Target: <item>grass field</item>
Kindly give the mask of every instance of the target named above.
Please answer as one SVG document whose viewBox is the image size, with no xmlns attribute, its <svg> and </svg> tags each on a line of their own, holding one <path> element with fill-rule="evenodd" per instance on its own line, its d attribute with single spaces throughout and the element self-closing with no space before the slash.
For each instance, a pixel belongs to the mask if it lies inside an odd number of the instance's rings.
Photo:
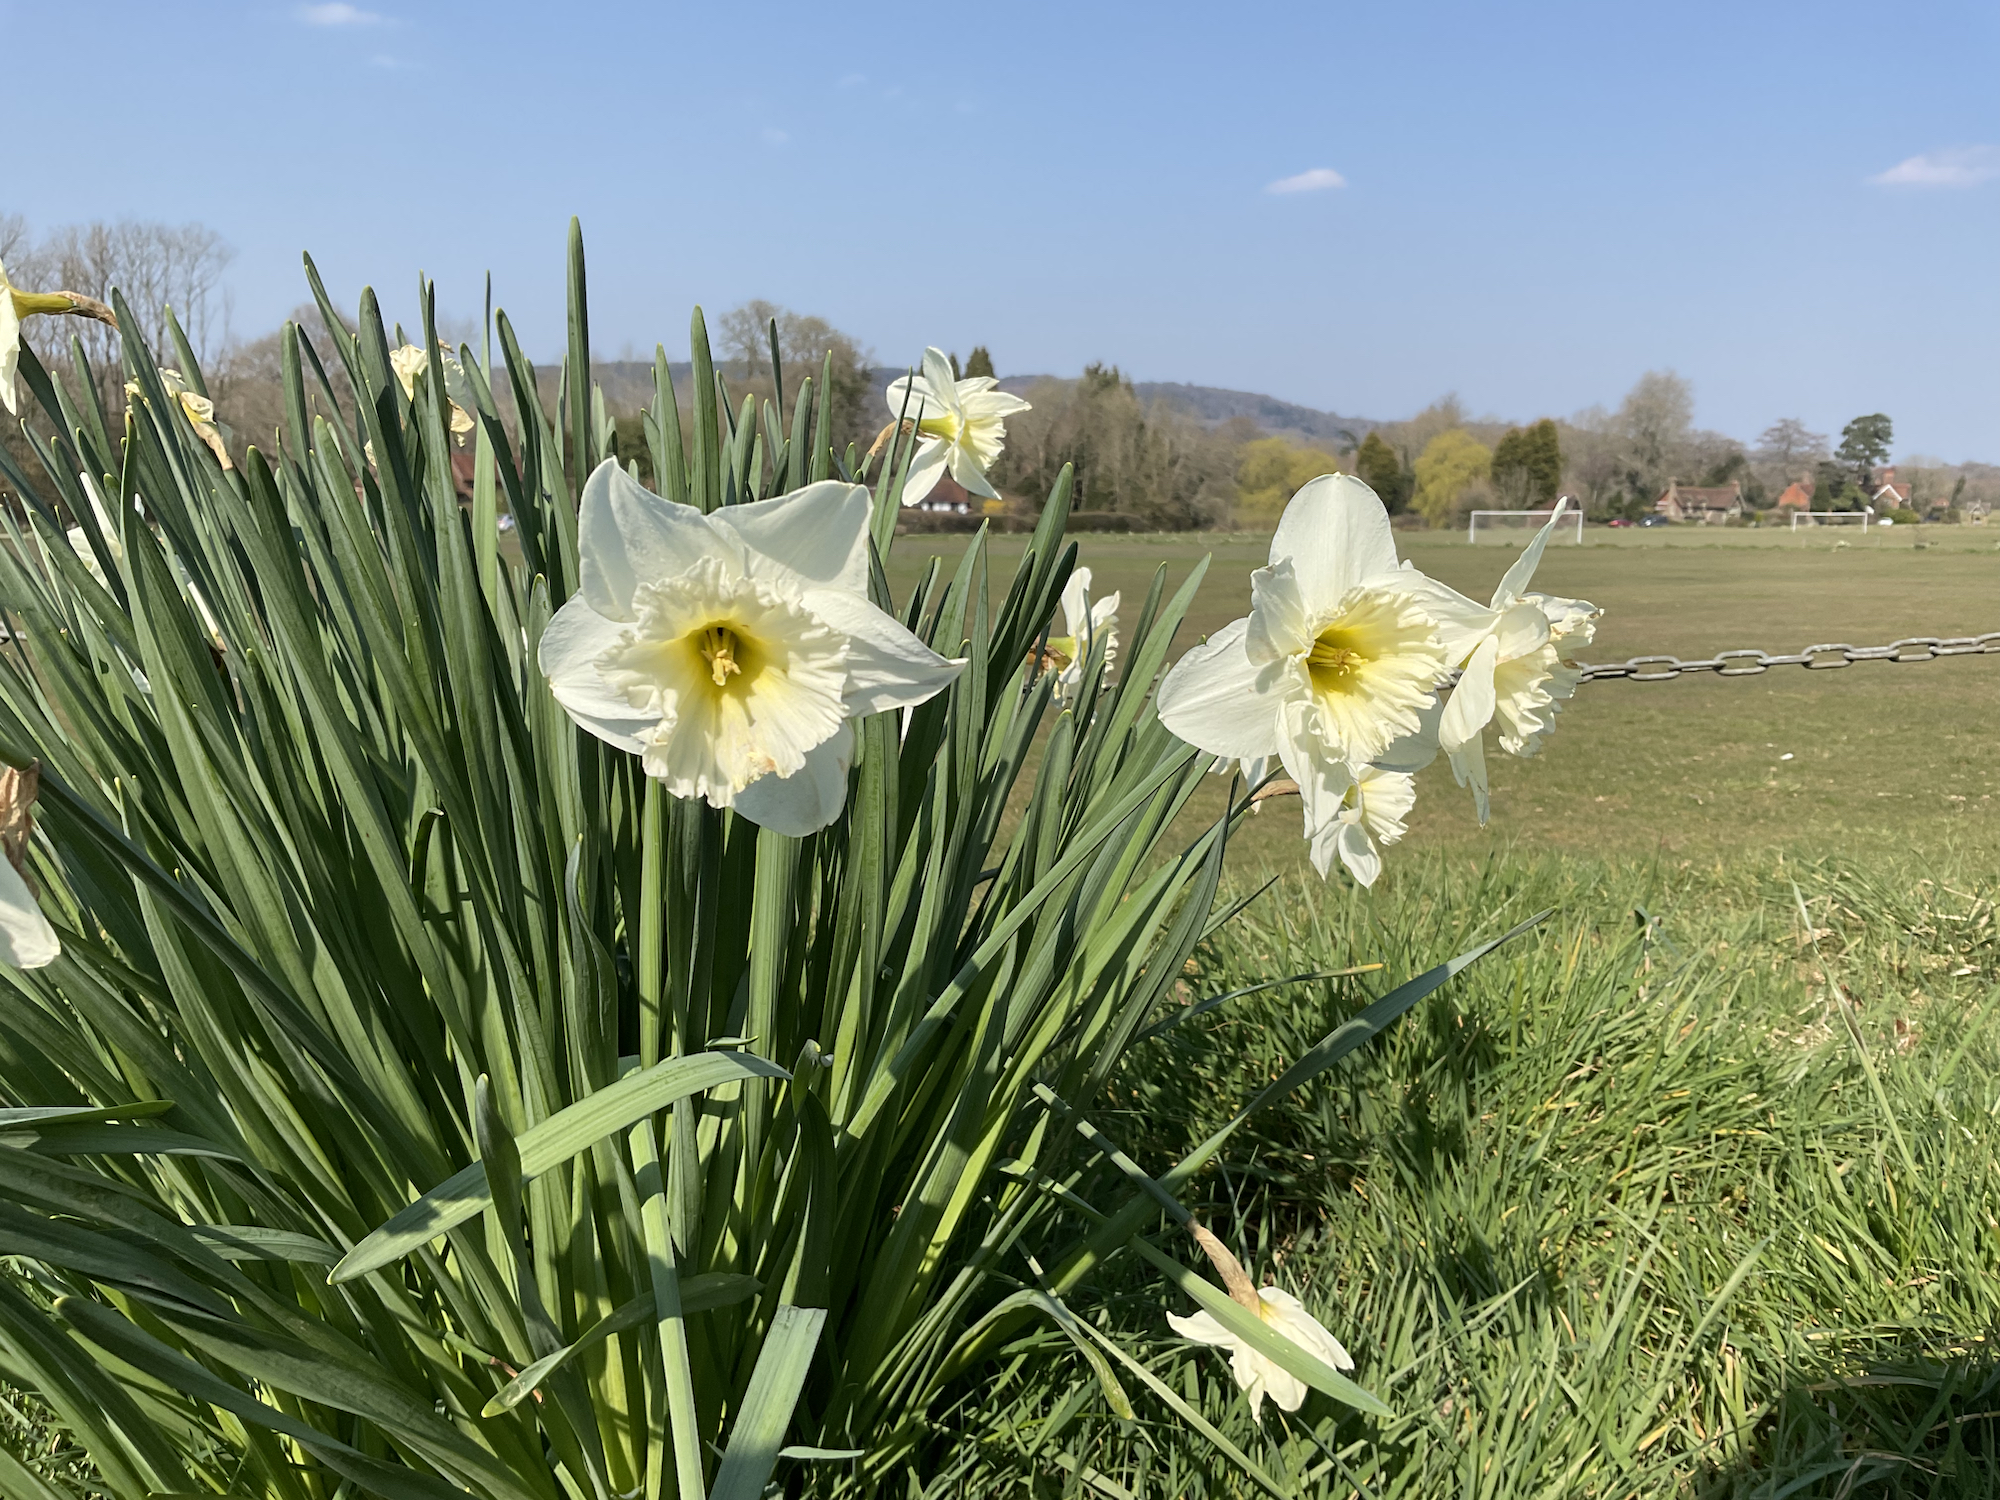
<svg viewBox="0 0 2000 1500">
<path fill-rule="evenodd" d="M 1375 993 L 1544 907 L 1548 925 L 1468 973 L 1341 1070 L 1252 1121 L 1198 1185 L 1201 1213 L 1340 1334 L 1398 1418 L 1371 1424 L 1320 1401 L 1254 1427 L 1221 1359 L 1169 1336 L 1158 1284 L 1141 1270 L 1092 1292 L 1106 1325 L 1269 1474 L 1261 1488 L 1135 1388 L 1136 1420 L 1118 1422 L 1090 1370 L 1059 1362 L 969 1403 L 931 1493 L 1385 1497 L 1818 1500 L 2000 1496 L 2000 937 L 2000 657 L 1582 688 L 1543 758 L 1495 761 L 1495 823 L 1481 831 L 1443 767 L 1428 773 L 1418 816 L 1373 892 L 1310 876 L 1290 802 L 1252 818 L 1231 863 L 1239 879 L 1275 872 L 1280 883 L 1207 950 L 1183 997 L 1193 1000 L 1278 976 L 1379 961 L 1380 974 L 1241 999 L 1139 1051 L 1095 1119 L 1151 1170 L 1163 1169 Z M 1549 551 L 1539 582 L 1607 608 L 1593 660 L 2000 630 L 2000 533 L 1925 531 L 1920 549 L 1908 535 L 1601 534 Z M 1206 631 L 1243 612 L 1263 538 L 1086 537 L 1082 558 L 1135 603 L 1162 559 L 1176 582 L 1205 551 L 1216 559 L 1191 623 Z M 1512 549 L 1417 533 L 1399 539 L 1421 568 L 1483 599 Z M 1158 1243 L 1198 1259 L 1163 1221 Z M 922 549 L 899 543 L 899 581 Z M 1084 1191 L 1121 1196 L 1108 1176 Z"/>
<path fill-rule="evenodd" d="M 1501 847 L 1688 859 L 1752 850 L 1863 855 L 1872 850 L 1962 855 L 1976 863 L 2000 858 L 2000 655 L 1902 665 L 1861 663 L 1835 672 L 1785 668 L 1731 681 L 1704 676 L 1654 684 L 1607 681 L 1582 687 L 1542 757 L 1522 762 L 1490 752 L 1495 814 L 1483 831 L 1443 765 L 1426 773 L 1404 854 L 1429 846 L 1473 855 Z M 1785 652 L 1823 641 L 1881 645 L 1902 636 L 1971 634 L 2000 629 L 2000 528 L 1926 528 L 1887 532 L 1589 531 L 1584 546 L 1551 545 L 1536 582 L 1550 592 L 1590 598 L 1606 609 L 1590 660 L 1668 653 L 1691 659 L 1745 646 Z M 1084 536 L 1079 545 L 1101 591 L 1116 587 L 1135 610 L 1162 561 L 1174 586 L 1205 553 L 1214 559 L 1190 619 L 1187 643 L 1248 610 L 1250 571 L 1265 560 L 1267 539 L 1244 535 Z M 1467 545 L 1461 533 L 1400 533 L 1399 546 L 1422 569 L 1482 601 L 1516 549 L 1501 541 Z M 1257 817 L 1237 862 L 1289 869 L 1299 860 L 1294 824 L 1281 802 Z M 896 545 L 891 581 L 905 589 L 929 554 L 957 558 L 963 538 L 904 537 Z M 1017 557 L 1022 538 L 995 539 L 996 560 Z"/>
<path fill-rule="evenodd" d="M 1240 999 L 1139 1049 L 1094 1120 L 1158 1172 L 1376 992 L 1539 908 L 1555 909 L 1548 924 L 1468 972 L 1335 1073 L 1251 1120 L 1198 1185 L 1200 1211 L 1262 1274 L 1293 1289 L 1345 1343 L 1396 1419 L 1368 1422 L 1319 1399 L 1253 1426 L 1221 1359 L 1169 1335 L 1160 1285 L 1141 1268 L 1089 1297 L 1149 1368 L 1267 1471 L 1268 1489 L 1247 1480 L 1133 1382 L 1137 1421 L 1121 1425 L 1081 1362 L 1045 1367 L 1039 1384 L 1004 1385 L 960 1414 L 962 1442 L 928 1494 L 1250 1495 L 1490 1500 L 1992 1496 L 2000 1493 L 2000 1099 L 2000 956 L 1992 882 L 1894 861 L 1863 868 L 1749 860 L 1675 874 L 1558 856 L 1502 858 L 1481 872 L 1429 855 L 1367 895 L 1339 887 L 1313 901 L 1289 880 L 1208 950 L 1190 1000 L 1262 977 L 1377 961 L 1383 973 Z M 1187 1237 L 1162 1222 L 1158 1243 L 1195 1262 Z M 1082 1191 L 1114 1202 L 1128 1190 L 1108 1173 Z"/>
</svg>

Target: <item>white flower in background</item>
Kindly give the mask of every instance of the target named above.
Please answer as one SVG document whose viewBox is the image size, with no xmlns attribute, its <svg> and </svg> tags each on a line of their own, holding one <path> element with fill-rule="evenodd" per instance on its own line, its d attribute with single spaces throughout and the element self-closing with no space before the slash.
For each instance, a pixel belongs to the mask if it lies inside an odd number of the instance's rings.
<svg viewBox="0 0 2000 1500">
<path fill-rule="evenodd" d="M 101 496 L 97 483 L 88 472 L 79 472 L 78 479 L 88 498 L 101 535 L 115 564 L 122 567 L 125 556 L 121 530 L 114 522 Z M 176 581 L 201 618 L 212 643 L 220 648 L 224 644 L 221 628 L 210 606 L 178 557 L 170 552 L 168 559 Z M 68 527 L 66 535 L 71 548 L 99 585 L 109 591 L 111 585 L 81 525 Z M 133 668 L 133 678 L 143 691 L 150 692 L 150 685 L 142 672 Z M 144 503 L 135 499 L 135 505 L 143 517 Z"/>
<path fill-rule="evenodd" d="M 474 430 L 475 424 L 468 408 L 473 404 L 468 380 L 457 357 L 448 350 L 440 349 L 439 353 L 445 376 L 449 429 L 459 444 Z M 392 369 L 407 399 L 414 401 L 416 378 L 429 369 L 429 353 L 420 346 L 405 344 L 390 352 Z"/>
<path fill-rule="evenodd" d="M 826 480 L 781 497 L 704 513 L 647 491 L 611 459 L 587 479 L 579 517 L 580 591 L 555 615 L 542 639 L 538 658 L 555 696 L 575 721 L 600 739 L 643 758 L 644 769 L 678 797 L 703 799 L 783 834 L 805 835 L 832 822 L 844 804 L 855 717 L 920 704 L 948 686 L 966 664 L 940 657 L 868 600 L 870 496 L 865 488 Z"/>
<path fill-rule="evenodd" d="M 32 806 L 38 790 L 38 766 L 33 762 L 24 770 L 0 766 L 0 963 L 23 969 L 44 967 L 60 953 L 60 940 L 40 908 L 25 876 L 27 846 L 32 832 Z"/>
<path fill-rule="evenodd" d="M 228 452 L 229 430 L 215 420 L 213 400 L 190 389 L 183 375 L 177 369 L 161 367 L 158 374 L 169 399 L 177 403 L 198 437 L 216 456 L 221 467 L 228 471 L 234 467 Z M 132 381 L 125 388 L 129 398 L 140 398 L 143 392 L 138 382 Z"/>
<path fill-rule="evenodd" d="M 1393 771 L 1414 769 L 1384 758 L 1407 758 L 1409 741 L 1422 736 L 1446 662 L 1437 624 L 1424 604 L 1430 580 L 1398 563 L 1386 510 L 1370 488 L 1351 476 L 1335 474 L 1312 480 L 1292 497 L 1271 543 L 1270 564 L 1252 575 L 1253 611 L 1187 653 L 1166 676 L 1156 698 L 1160 719 L 1178 737 L 1212 754 L 1249 761 L 1275 755 L 1299 788 L 1316 865 L 1324 876 L 1338 846 L 1342 810 L 1360 806 L 1350 799 L 1358 769 L 1379 762 Z"/>
<path fill-rule="evenodd" d="M 1308 1389 L 1305 1383 L 1252 1347 L 1206 1310 L 1184 1317 L 1169 1314 L 1167 1320 L 1176 1333 L 1192 1341 L 1228 1350 L 1232 1375 L 1249 1400 L 1253 1421 L 1258 1419 L 1266 1395 L 1286 1412 L 1296 1412 L 1303 1404 Z M 1295 1297 L 1275 1286 L 1266 1286 L 1256 1290 L 1257 1312 L 1266 1326 L 1342 1373 L 1354 1369 L 1354 1361 L 1337 1339 L 1307 1311 Z"/>
<path fill-rule="evenodd" d="M 98 300 L 65 290 L 49 293 L 28 293 L 13 286 L 4 269 L 0 265 L 0 402 L 10 414 L 18 415 L 18 369 L 21 341 L 21 322 L 26 316 L 69 314 L 90 317 L 116 328 L 116 320 L 110 309 Z"/>
<path fill-rule="evenodd" d="M 1380 849 L 1401 839 L 1416 797 L 1413 774 L 1363 765 L 1349 785 L 1334 819 L 1311 834 L 1310 853 L 1315 869 L 1325 877 L 1336 854 L 1353 878 L 1363 887 L 1371 887 L 1382 871 Z"/>
<path fill-rule="evenodd" d="M 1117 641 L 1116 623 L 1121 594 L 1117 591 L 1094 601 L 1090 598 L 1091 570 L 1084 566 L 1072 572 L 1061 597 L 1067 635 L 1049 638 L 1046 651 L 1057 674 L 1055 696 L 1058 703 L 1067 707 L 1075 700 L 1092 650 L 1100 639 L 1105 643 L 1105 664 L 1107 672 L 1116 659 Z"/>
<path fill-rule="evenodd" d="M 1516 755 L 1532 754 L 1552 728 L 1558 705 L 1571 696 L 1581 675 L 1561 662 L 1554 623 L 1560 616 L 1565 636 L 1580 646 L 1594 633 L 1595 608 L 1582 601 L 1552 599 L 1527 592 L 1548 540 L 1566 508 L 1559 500 L 1549 520 L 1508 570 L 1485 608 L 1441 584 L 1429 582 L 1449 662 L 1462 671 L 1439 723 L 1439 742 L 1450 758 L 1458 784 L 1472 788 L 1480 823 L 1488 820 L 1489 800 L 1483 741 L 1486 727 L 1498 720 L 1503 748 Z"/>
<path fill-rule="evenodd" d="M 888 386 L 886 402 L 892 416 L 914 421 L 920 440 L 909 469 L 901 499 L 905 506 L 915 505 L 928 495 L 945 471 L 971 495 L 995 500 L 1000 496 L 985 476 L 1004 448 L 1006 417 L 1030 409 L 1030 402 L 997 389 L 997 380 L 987 376 L 955 381 L 947 357 L 935 347 L 926 349 L 920 374 L 899 378 Z"/>
</svg>

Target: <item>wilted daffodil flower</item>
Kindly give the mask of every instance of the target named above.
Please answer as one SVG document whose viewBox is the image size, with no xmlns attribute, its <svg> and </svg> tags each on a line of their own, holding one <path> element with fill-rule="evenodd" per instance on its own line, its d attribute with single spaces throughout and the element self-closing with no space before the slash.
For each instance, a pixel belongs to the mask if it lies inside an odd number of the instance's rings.
<svg viewBox="0 0 2000 1500">
<path fill-rule="evenodd" d="M 449 429 L 459 444 L 474 430 L 475 424 L 468 408 L 472 402 L 469 382 L 458 359 L 447 349 L 440 349 L 439 353 L 445 376 Z M 390 352 L 391 367 L 408 400 L 415 400 L 415 379 L 429 368 L 429 353 L 420 346 L 405 344 Z"/>
<path fill-rule="evenodd" d="M 1252 575 L 1252 612 L 1188 652 L 1161 683 L 1156 702 L 1161 721 L 1184 741 L 1217 755 L 1249 761 L 1276 755 L 1299 788 L 1316 869 L 1324 876 L 1341 841 L 1342 813 L 1358 811 L 1353 795 L 1358 771 L 1381 760 L 1390 769 L 1411 769 L 1383 760 L 1422 733 L 1446 662 L 1437 624 L 1424 604 L 1428 579 L 1398 564 L 1386 510 L 1370 488 L 1350 475 L 1329 475 L 1310 481 L 1290 501 L 1271 544 L 1270 564 Z"/>
<path fill-rule="evenodd" d="M 38 791 L 38 766 L 31 762 L 25 770 L 0 766 L 0 964 L 25 969 L 46 966 L 60 953 L 60 941 L 43 913 L 25 876 L 27 846 L 32 830 L 32 806 Z"/>
<path fill-rule="evenodd" d="M 1486 727 L 1498 720 L 1502 747 L 1514 755 L 1532 754 L 1550 731 L 1559 705 L 1573 694 L 1581 674 L 1561 661 L 1555 621 L 1562 620 L 1562 636 L 1577 646 L 1589 643 L 1598 611 L 1587 603 L 1526 592 L 1551 534 L 1566 509 L 1560 500 L 1548 521 L 1505 574 L 1486 608 L 1435 581 L 1427 581 L 1450 663 L 1461 671 L 1439 723 L 1439 742 L 1450 759 L 1459 784 L 1471 786 L 1480 822 L 1487 821 L 1489 802 L 1483 740 Z"/>
<path fill-rule="evenodd" d="M 215 420 L 213 400 L 190 389 L 183 375 L 177 369 L 162 368 L 157 372 L 168 397 L 178 404 L 198 437 L 217 458 L 221 467 L 226 470 L 234 467 L 228 452 L 229 431 Z M 142 396 L 142 388 L 135 380 L 125 386 L 128 397 L 136 399 Z"/>
<path fill-rule="evenodd" d="M 997 381 L 989 376 L 955 380 L 947 357 L 935 347 L 926 349 L 920 374 L 899 378 L 887 388 L 887 405 L 892 416 L 915 422 L 919 443 L 907 475 L 901 503 L 913 506 L 927 496 L 945 471 L 971 495 L 992 499 L 1000 498 L 986 476 L 1004 446 L 1006 417 L 1029 409 L 1029 402 L 997 389 Z"/>
<path fill-rule="evenodd" d="M 1304 1308 L 1297 1298 L 1272 1284 L 1255 1289 L 1238 1260 L 1197 1222 L 1189 1227 L 1218 1269 L 1233 1301 L 1257 1313 L 1267 1327 L 1339 1372 L 1354 1370 L 1354 1361 L 1337 1339 Z M 1305 1383 L 1251 1346 L 1210 1313 L 1200 1310 L 1186 1317 L 1169 1314 L 1167 1320 L 1176 1333 L 1192 1341 L 1224 1349 L 1230 1352 L 1232 1376 L 1248 1397 L 1253 1422 L 1260 1417 L 1262 1400 L 1268 1395 L 1283 1411 L 1295 1412 L 1303 1405 L 1307 1390 Z"/>
<path fill-rule="evenodd" d="M 95 299 L 71 292 L 29 293 L 15 288 L 0 264 L 0 402 L 10 414 L 18 415 L 18 374 L 22 318 L 33 315 L 71 314 L 91 317 L 116 327 L 115 317 L 105 305 Z"/>
<path fill-rule="evenodd" d="M 855 717 L 920 704 L 947 687 L 966 663 L 941 657 L 868 600 L 870 499 L 867 489 L 828 480 L 776 498 L 704 513 L 647 491 L 612 459 L 587 479 L 578 522 L 581 590 L 559 610 L 540 641 L 539 661 L 556 698 L 579 725 L 606 742 L 642 757 L 645 771 L 678 798 L 700 798 L 780 833 L 802 837 L 834 821 L 845 800 Z"/>
<path fill-rule="evenodd" d="M 1075 701 L 1090 654 L 1100 639 L 1105 643 L 1105 662 L 1107 670 L 1115 660 L 1117 647 L 1116 623 L 1121 594 L 1117 591 L 1093 602 L 1089 593 L 1093 575 L 1088 567 L 1079 567 L 1072 572 L 1061 597 L 1067 635 L 1049 638 L 1046 648 L 1049 666 L 1056 672 L 1055 697 L 1065 707 Z"/>
</svg>

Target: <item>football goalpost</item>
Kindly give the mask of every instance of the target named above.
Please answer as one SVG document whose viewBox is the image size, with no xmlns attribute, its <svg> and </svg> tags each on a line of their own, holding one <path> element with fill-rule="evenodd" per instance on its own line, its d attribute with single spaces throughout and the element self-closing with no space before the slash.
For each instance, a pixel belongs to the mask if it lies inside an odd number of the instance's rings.
<svg viewBox="0 0 2000 1500">
<path fill-rule="evenodd" d="M 1470 512 L 1468 541 L 1477 544 L 1482 524 L 1490 531 L 1538 530 L 1549 521 L 1553 511 L 1476 509 Z M 1561 524 L 1553 536 L 1560 537 L 1568 533 L 1574 542 L 1581 544 L 1583 540 L 1583 515 L 1581 509 L 1573 507 L 1564 512 Z"/>
<path fill-rule="evenodd" d="M 1790 530 L 1796 532 L 1802 524 L 1811 525 L 1821 525 L 1858 524 L 1865 533 L 1874 517 L 1872 507 L 1864 507 L 1861 511 L 1827 512 L 1793 511 Z"/>
</svg>

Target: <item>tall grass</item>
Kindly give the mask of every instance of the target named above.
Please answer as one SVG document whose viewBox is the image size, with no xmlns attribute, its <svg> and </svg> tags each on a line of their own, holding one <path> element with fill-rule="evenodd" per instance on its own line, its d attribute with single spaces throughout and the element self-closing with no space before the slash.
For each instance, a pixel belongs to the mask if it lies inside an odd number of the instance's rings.
<svg viewBox="0 0 2000 1500">
<path fill-rule="evenodd" d="M 1690 872 L 1499 856 L 1488 863 L 1408 859 L 1368 897 L 1263 902 L 1203 948 L 1189 997 L 1227 992 L 1263 976 L 1382 962 L 1390 979 L 1411 969 L 1421 944 L 1461 942 L 1510 909 L 1557 908 L 1548 930 L 1433 997 L 1377 1047 L 1246 1124 L 1189 1189 L 1188 1203 L 1303 1298 L 1355 1353 L 1360 1379 L 1397 1413 L 1376 1423 L 1318 1402 L 1254 1428 L 1221 1360 L 1169 1337 L 1150 1289 L 1127 1271 L 1110 1273 L 1097 1303 L 1104 1327 L 1293 1494 L 1332 1497 L 1974 1496 L 2000 1494 L 2000 1089 L 2000 954 L 1994 874 L 1898 865 L 1726 864 Z M 1026 1362 L 997 1396 L 963 1410 L 957 1479 L 930 1493 L 1165 1494 L 1245 1495 L 1252 1487 L 1171 1421 L 1119 1422 L 1082 1371 Z M 1368 997 L 1369 974 L 1237 998 L 1128 1052 L 1099 1117 L 1155 1170 L 1207 1136 L 1242 1091 L 1270 1078 Z"/>
</svg>

